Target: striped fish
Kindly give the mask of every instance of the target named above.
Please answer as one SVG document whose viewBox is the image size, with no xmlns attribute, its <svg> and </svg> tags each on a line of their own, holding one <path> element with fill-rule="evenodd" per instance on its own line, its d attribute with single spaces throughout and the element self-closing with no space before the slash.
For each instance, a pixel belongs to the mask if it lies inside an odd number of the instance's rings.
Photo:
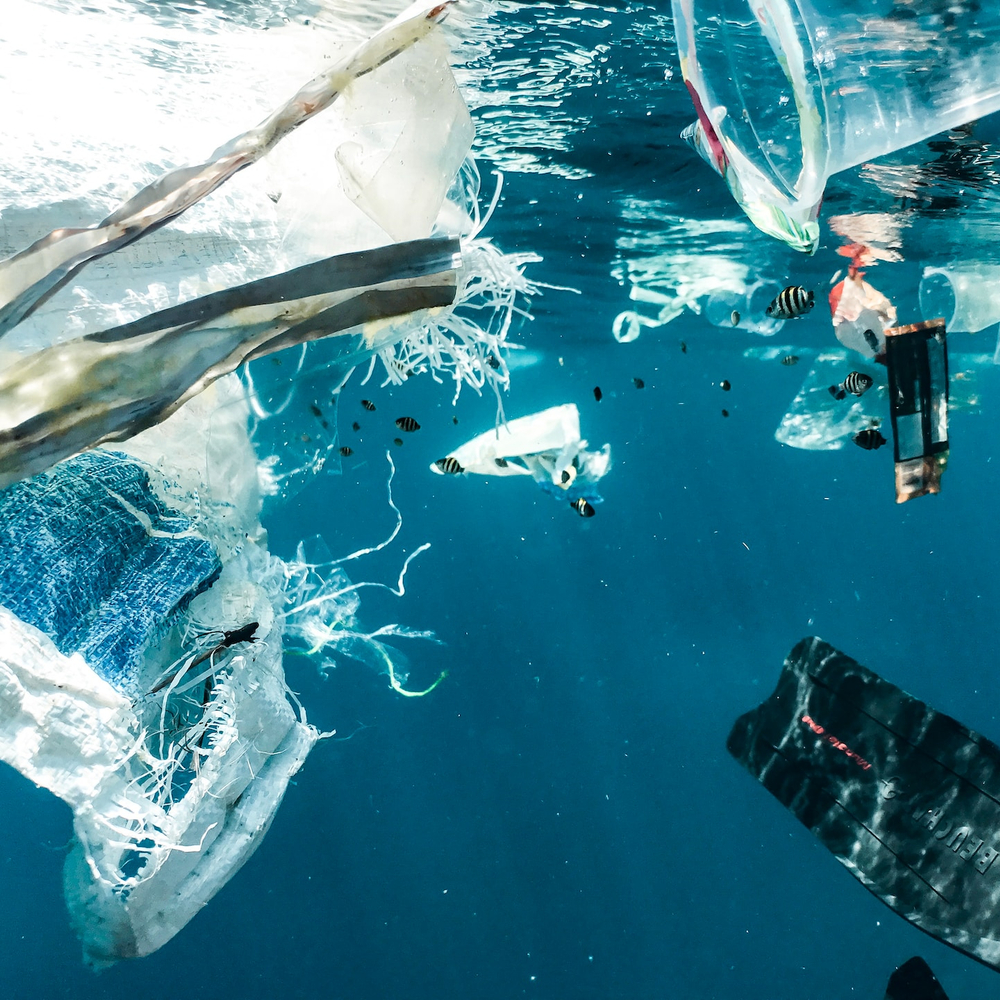
<svg viewBox="0 0 1000 1000">
<path fill-rule="evenodd" d="M 873 385 L 872 377 L 862 372 L 851 371 L 840 385 L 829 386 L 829 392 L 836 400 L 843 400 L 848 392 L 860 397 Z"/>
<path fill-rule="evenodd" d="M 409 416 L 405 416 L 396 419 L 395 424 L 399 429 L 405 432 L 411 433 L 420 429 L 419 423 L 413 418 Z"/>
<path fill-rule="evenodd" d="M 595 509 L 585 498 L 581 497 L 579 499 L 570 502 L 570 506 L 582 517 L 587 518 L 593 517 L 596 513 Z"/>
<path fill-rule="evenodd" d="M 880 431 L 874 428 L 869 428 L 861 431 L 853 437 L 854 443 L 865 450 L 876 450 L 888 443 Z"/>
<path fill-rule="evenodd" d="M 458 461 L 452 455 L 436 460 L 435 465 L 444 473 L 454 475 L 464 472 L 463 468 Z"/>
<path fill-rule="evenodd" d="M 353 453 L 353 449 L 350 447 L 345 445 L 340 447 L 339 450 L 340 455 L 344 457 L 350 457 Z"/>
<path fill-rule="evenodd" d="M 771 302 L 766 311 L 767 316 L 782 319 L 791 319 L 799 317 L 810 311 L 814 307 L 815 301 L 814 293 L 800 286 L 788 286 Z"/>
<path fill-rule="evenodd" d="M 376 410 L 376 406 L 374 402 L 366 399 L 362 399 L 361 404 L 364 409 L 371 412 Z"/>
<path fill-rule="evenodd" d="M 791 354 L 789 355 L 785 355 L 781 360 L 781 364 L 785 366 L 792 366 L 797 364 L 799 360 L 798 356 Z"/>
</svg>

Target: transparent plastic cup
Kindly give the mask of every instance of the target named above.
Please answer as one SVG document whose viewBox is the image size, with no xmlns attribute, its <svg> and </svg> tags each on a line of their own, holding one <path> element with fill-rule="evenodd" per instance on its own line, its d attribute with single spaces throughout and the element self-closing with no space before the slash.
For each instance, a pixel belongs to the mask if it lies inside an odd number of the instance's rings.
<svg viewBox="0 0 1000 1000">
<path fill-rule="evenodd" d="M 968 263 L 956 268 L 925 267 L 919 288 L 919 299 L 921 312 L 925 320 L 943 317 L 949 332 L 978 332 L 1000 322 L 1000 265 Z"/>
<path fill-rule="evenodd" d="M 813 252 L 820 237 L 817 216 L 828 176 L 1000 109 L 1000 5 L 991 0 L 741 0 L 672 0 L 681 67 L 699 119 L 685 134 L 720 175 L 755 226 L 800 250 Z"/>
</svg>

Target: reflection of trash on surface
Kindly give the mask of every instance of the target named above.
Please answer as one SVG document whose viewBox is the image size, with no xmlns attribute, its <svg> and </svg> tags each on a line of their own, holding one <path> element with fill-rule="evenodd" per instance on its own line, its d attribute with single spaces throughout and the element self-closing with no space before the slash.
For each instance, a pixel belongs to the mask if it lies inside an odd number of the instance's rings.
<svg viewBox="0 0 1000 1000">
<path fill-rule="evenodd" d="M 1000 827 L 1000 747 L 950 717 L 917 700 L 819 638 L 802 639 L 789 654 L 773 694 L 735 722 L 727 741 L 728 752 L 768 791 L 802 822 L 866 889 L 904 919 L 945 944 L 1000 970 L 1000 883 L 995 876 L 1000 850 L 995 831 Z"/>
<path fill-rule="evenodd" d="M 837 339 L 846 347 L 870 358 L 875 358 L 884 352 L 885 330 L 896 322 L 896 309 L 886 297 L 862 278 L 863 273 L 851 267 L 847 277 L 834 286 L 829 297 L 833 325 Z"/>
<path fill-rule="evenodd" d="M 610 470 L 610 444 L 605 444 L 600 451 L 587 451 L 587 440 L 581 439 L 578 408 L 570 403 L 512 420 L 473 438 L 430 466 L 433 473 L 444 474 L 455 471 L 453 463 L 457 463 L 463 472 L 494 476 L 531 476 L 545 491 L 561 500 L 568 499 L 582 516 L 590 516 L 584 507 L 576 506 L 581 500 L 592 505 L 603 501 L 595 485 Z"/>
<path fill-rule="evenodd" d="M 889 329 L 886 333 L 886 358 L 888 370 L 890 410 L 895 442 L 896 500 L 901 503 L 914 497 L 940 492 L 940 479 L 948 461 L 948 407 L 949 387 L 946 333 L 943 321 L 937 320 Z"/>
</svg>

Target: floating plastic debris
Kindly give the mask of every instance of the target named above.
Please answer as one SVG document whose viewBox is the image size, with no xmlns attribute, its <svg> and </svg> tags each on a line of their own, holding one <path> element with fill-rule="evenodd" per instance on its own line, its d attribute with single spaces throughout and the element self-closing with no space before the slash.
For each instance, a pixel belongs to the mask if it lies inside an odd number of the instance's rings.
<svg viewBox="0 0 1000 1000">
<path fill-rule="evenodd" d="M 457 462 L 465 473 L 492 476 L 530 476 L 547 492 L 563 500 L 571 490 L 573 503 L 581 499 L 593 505 L 603 500 L 596 491 L 596 484 L 609 471 L 611 459 L 610 446 L 606 443 L 600 451 L 587 451 L 587 441 L 580 437 L 579 413 L 575 404 L 570 403 L 512 420 L 480 435 L 449 452 L 448 460 Z M 437 474 L 448 474 L 448 468 L 435 461 L 429 468 Z"/>
<path fill-rule="evenodd" d="M 781 0 L 767 0 L 749 16 L 745 0 L 704 3 L 700 0 L 673 0 L 673 16 L 682 72 L 699 118 L 684 134 L 727 185 L 754 226 L 799 250 L 813 253 L 819 241 L 818 213 L 827 179 L 835 173 L 1000 109 L 1000 97 L 993 85 L 1000 62 L 1000 14 L 977 3 L 959 3 L 949 10 L 948 30 L 942 30 L 938 5 L 906 5 L 905 16 L 896 16 L 897 8 L 882 16 L 834 2 L 804 7 Z"/>
</svg>

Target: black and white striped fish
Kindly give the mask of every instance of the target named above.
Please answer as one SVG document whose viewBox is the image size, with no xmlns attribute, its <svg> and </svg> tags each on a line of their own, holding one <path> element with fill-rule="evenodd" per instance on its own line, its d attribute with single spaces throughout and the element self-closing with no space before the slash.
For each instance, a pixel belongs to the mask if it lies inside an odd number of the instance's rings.
<svg viewBox="0 0 1000 1000">
<path fill-rule="evenodd" d="M 767 316 L 782 319 L 791 319 L 799 317 L 807 313 L 815 306 L 815 293 L 800 286 L 788 286 L 778 294 L 766 309 Z"/>
<path fill-rule="evenodd" d="M 840 385 L 829 386 L 829 392 L 838 400 L 843 400 L 848 392 L 860 397 L 873 385 L 873 378 L 863 372 L 851 371 Z"/>
<path fill-rule="evenodd" d="M 366 399 L 362 399 L 361 404 L 364 409 L 370 412 L 376 410 L 376 406 L 374 402 Z"/>
<path fill-rule="evenodd" d="M 868 428 L 857 433 L 853 438 L 854 443 L 865 450 L 875 450 L 887 444 L 886 440 L 877 428 Z"/>
<path fill-rule="evenodd" d="M 406 416 L 395 419 L 395 425 L 402 431 L 411 433 L 420 429 L 419 423 L 413 418 L 409 416 Z"/>
<path fill-rule="evenodd" d="M 435 464 L 443 473 L 447 474 L 456 475 L 465 471 L 457 459 L 452 456 L 447 457 L 436 460 Z"/>
<path fill-rule="evenodd" d="M 582 517 L 587 518 L 593 517 L 596 513 L 595 509 L 585 498 L 581 497 L 579 499 L 570 502 L 571 507 Z"/>
</svg>

